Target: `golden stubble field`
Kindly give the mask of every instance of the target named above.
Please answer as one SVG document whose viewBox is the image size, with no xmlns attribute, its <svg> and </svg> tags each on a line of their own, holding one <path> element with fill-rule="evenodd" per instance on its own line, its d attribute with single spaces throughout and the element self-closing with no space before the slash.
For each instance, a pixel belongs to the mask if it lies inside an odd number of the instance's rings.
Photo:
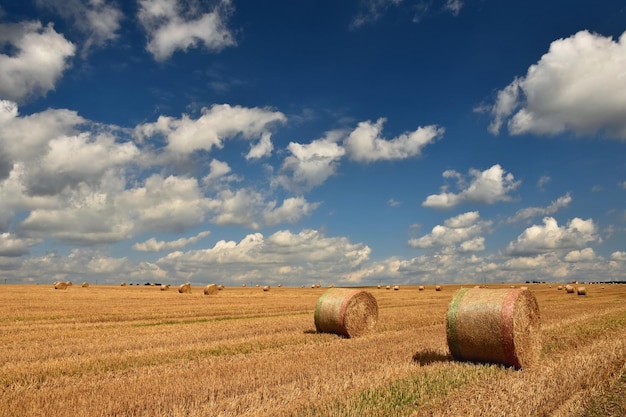
<svg viewBox="0 0 626 417">
<path fill-rule="evenodd" d="M 380 317 L 374 333 L 351 339 L 316 333 L 313 318 L 316 303 L 326 288 L 227 288 L 213 295 L 204 295 L 201 287 L 193 287 L 190 294 L 179 294 L 174 286 L 167 292 L 151 286 L 72 286 L 64 290 L 54 290 L 52 285 L 4 285 L 0 294 L 0 416 L 370 416 L 623 416 L 626 412 L 626 285 L 587 285 L 587 296 L 568 295 L 555 284 L 528 284 L 539 303 L 542 325 L 542 354 L 537 366 L 519 371 L 501 366 L 452 361 L 446 341 L 445 316 L 452 296 L 460 286 L 444 286 L 441 292 L 428 285 L 423 292 L 416 287 L 402 287 L 397 291 L 366 287 L 377 299 Z"/>
</svg>

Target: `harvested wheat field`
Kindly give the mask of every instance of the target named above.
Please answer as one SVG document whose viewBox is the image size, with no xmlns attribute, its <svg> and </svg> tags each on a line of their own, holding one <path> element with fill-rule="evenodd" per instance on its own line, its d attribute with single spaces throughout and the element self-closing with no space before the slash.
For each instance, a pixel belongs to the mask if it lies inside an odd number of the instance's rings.
<svg viewBox="0 0 626 417">
<path fill-rule="evenodd" d="M 446 340 L 446 314 L 459 285 L 442 286 L 441 291 L 420 291 L 418 286 L 403 285 L 401 291 L 362 287 L 376 298 L 378 315 L 375 329 L 361 336 L 349 338 L 330 333 L 317 333 L 314 321 L 315 307 L 325 288 L 274 288 L 266 293 L 256 288 L 232 287 L 206 298 L 200 285 L 186 295 L 149 286 L 71 286 L 60 292 L 51 285 L 6 285 L 0 293 L 0 416 L 193 416 L 626 416 L 626 285 L 586 285 L 586 296 L 581 297 L 541 284 L 527 285 L 537 299 L 541 321 L 541 348 L 537 362 L 521 369 L 493 363 L 460 362 L 453 359 Z"/>
</svg>

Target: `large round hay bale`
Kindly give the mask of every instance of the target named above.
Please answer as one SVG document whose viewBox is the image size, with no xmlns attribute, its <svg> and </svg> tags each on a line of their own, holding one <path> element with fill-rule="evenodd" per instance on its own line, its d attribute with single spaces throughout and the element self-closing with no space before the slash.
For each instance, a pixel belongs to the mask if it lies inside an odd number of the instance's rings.
<svg viewBox="0 0 626 417">
<path fill-rule="evenodd" d="M 575 289 L 571 284 L 570 286 L 569 284 L 565 286 L 566 293 L 575 293 Z"/>
<path fill-rule="evenodd" d="M 54 289 L 67 289 L 67 283 L 65 282 L 55 282 L 54 287 Z"/>
<path fill-rule="evenodd" d="M 191 293 L 191 287 L 190 283 L 184 283 L 186 284 L 181 284 L 178 289 L 179 293 Z"/>
<path fill-rule="evenodd" d="M 435 291 L 441 291 L 442 289 L 443 288 L 439 285 L 436 285 L 435 287 Z"/>
<path fill-rule="evenodd" d="M 376 299 L 371 293 L 357 289 L 339 288 L 333 288 L 326 291 L 319 299 L 316 305 L 314 316 L 315 325 L 318 332 L 338 334 L 347 337 L 355 337 L 363 335 L 371 331 L 375 327 L 378 317 L 378 307 Z"/>
<path fill-rule="evenodd" d="M 422 285 L 421 284 L 418 288 L 419 291 L 424 291 L 424 286 Z"/>
<path fill-rule="evenodd" d="M 205 286 L 203 291 L 205 295 L 210 295 L 218 293 L 219 290 L 217 285 L 213 283 Z"/>
<path fill-rule="evenodd" d="M 165 291 L 169 290 L 170 285 L 168 284 L 161 284 L 160 289 L 161 291 Z"/>
<path fill-rule="evenodd" d="M 270 286 L 266 286 L 268 285 L 264 286 L 263 287 L 263 291 L 268 291 L 270 290 Z"/>
<path fill-rule="evenodd" d="M 454 358 L 460 360 L 502 364 L 519 368 L 529 367 L 538 360 L 541 347 L 540 318 L 537 300 L 529 290 L 515 289 L 495 289 L 473 288 L 471 289 L 461 289 L 456 292 L 449 306 L 446 318 L 446 329 L 448 346 Z"/>
<path fill-rule="evenodd" d="M 582 286 L 579 286 L 577 289 L 577 295 L 581 296 L 585 296 L 587 293 L 586 287 Z"/>
<path fill-rule="evenodd" d="M 89 287 L 89 283 L 87 282 L 83 282 L 81 286 L 84 288 Z"/>
</svg>

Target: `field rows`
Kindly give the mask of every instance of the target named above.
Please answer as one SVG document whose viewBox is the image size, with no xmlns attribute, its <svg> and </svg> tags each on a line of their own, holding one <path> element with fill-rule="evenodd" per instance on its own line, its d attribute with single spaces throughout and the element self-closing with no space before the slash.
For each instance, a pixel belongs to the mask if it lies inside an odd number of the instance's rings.
<svg viewBox="0 0 626 417">
<path fill-rule="evenodd" d="M 451 298 L 458 286 L 445 286 L 441 292 L 404 287 L 399 291 L 371 289 L 379 305 L 379 321 L 374 333 L 352 339 L 316 332 L 313 319 L 314 306 L 325 289 L 275 288 L 265 293 L 257 288 L 229 288 L 207 297 L 198 286 L 189 294 L 178 294 L 174 289 L 164 292 L 154 287 L 72 287 L 60 291 L 44 285 L 8 286 L 0 295 L 0 415 L 61 416 L 452 416 L 464 415 L 583 416 L 607 398 L 624 377 L 626 357 L 626 285 L 588 286 L 588 296 L 580 297 L 540 284 L 530 286 L 541 305 L 543 348 L 539 366 L 519 371 L 497 365 L 464 363 L 451 360 L 445 336 L 445 315 Z"/>
</svg>

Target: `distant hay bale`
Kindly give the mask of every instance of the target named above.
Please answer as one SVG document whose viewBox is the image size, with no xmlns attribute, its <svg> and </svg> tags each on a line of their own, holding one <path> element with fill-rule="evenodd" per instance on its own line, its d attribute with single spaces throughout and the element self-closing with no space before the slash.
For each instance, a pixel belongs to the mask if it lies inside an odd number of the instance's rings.
<svg viewBox="0 0 626 417">
<path fill-rule="evenodd" d="M 242 287 L 246 287 L 246 286 L 245 282 L 243 285 L 242 283 Z"/>
<path fill-rule="evenodd" d="M 418 288 L 419 291 L 424 291 L 424 286 L 420 285 Z"/>
<path fill-rule="evenodd" d="M 70 281 L 66 281 L 66 285 L 68 286 L 72 286 L 74 284 Z"/>
<path fill-rule="evenodd" d="M 393 290 L 396 291 L 400 290 L 399 289 L 399 286 L 395 285 L 397 286 L 394 286 Z"/>
<path fill-rule="evenodd" d="M 388 285 L 386 287 L 387 290 L 391 289 L 391 287 L 392 286 Z"/>
<path fill-rule="evenodd" d="M 89 283 L 87 282 L 83 282 L 81 286 L 84 288 L 89 287 Z"/>
<path fill-rule="evenodd" d="M 168 284 L 163 284 L 160 286 L 160 290 L 162 291 L 166 291 L 169 290 L 170 285 Z"/>
<path fill-rule="evenodd" d="M 381 289 L 382 286 L 380 285 L 382 284 L 378 284 L 377 287 L 377 289 Z"/>
<path fill-rule="evenodd" d="M 560 284 L 557 288 L 557 290 L 562 290 L 563 288 L 562 284 L 561 286 Z"/>
<path fill-rule="evenodd" d="M 263 287 L 263 291 L 268 291 L 270 290 L 270 286 L 267 286 L 267 285 Z"/>
<path fill-rule="evenodd" d="M 181 293 L 191 293 L 191 286 L 189 282 L 188 283 L 182 284 L 179 287 L 178 292 Z"/>
<path fill-rule="evenodd" d="M 565 286 L 566 293 L 575 293 L 575 289 L 571 284 L 570 286 L 569 284 Z"/>
<path fill-rule="evenodd" d="M 204 293 L 204 295 L 210 295 L 218 293 L 219 290 L 217 285 L 213 283 L 205 286 L 203 291 Z"/>
<path fill-rule="evenodd" d="M 225 286 L 224 288 L 224 285 L 218 285 L 218 287 L 217 285 L 218 291 L 224 290 Z"/>
<path fill-rule="evenodd" d="M 441 291 L 442 289 L 443 288 L 439 285 L 436 285 L 435 287 L 435 291 Z"/>
<path fill-rule="evenodd" d="M 540 318 L 537 300 L 529 290 L 515 289 L 491 289 L 473 288 L 458 290 L 450 303 L 446 318 L 446 331 L 448 346 L 454 358 L 460 360 L 503 364 L 520 369 L 533 365 L 538 359 L 541 348 Z"/>
<path fill-rule="evenodd" d="M 55 282 L 54 287 L 55 291 L 57 289 L 67 289 L 67 283 L 65 282 Z"/>
<path fill-rule="evenodd" d="M 326 291 L 319 299 L 316 305 L 314 316 L 315 325 L 318 332 L 338 334 L 347 337 L 357 337 L 366 334 L 374 329 L 378 318 L 378 307 L 376 299 L 371 293 L 357 289 L 343 288 L 333 288 Z"/>
<path fill-rule="evenodd" d="M 124 282 L 123 281 L 120 285 L 120 286 L 125 287 L 127 284 Z"/>
<path fill-rule="evenodd" d="M 585 296 L 587 294 L 586 287 L 582 286 L 579 286 L 577 289 L 577 295 L 581 296 Z"/>
</svg>

